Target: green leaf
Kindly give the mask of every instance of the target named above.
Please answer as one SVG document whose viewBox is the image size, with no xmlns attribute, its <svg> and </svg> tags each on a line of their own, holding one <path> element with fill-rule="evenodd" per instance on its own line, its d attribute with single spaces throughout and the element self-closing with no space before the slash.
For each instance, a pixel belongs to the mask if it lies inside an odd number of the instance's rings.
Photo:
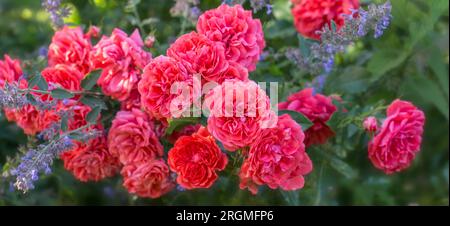
<svg viewBox="0 0 450 226">
<path fill-rule="evenodd" d="M 99 107 L 95 107 L 87 114 L 86 118 L 86 121 L 91 124 L 95 124 L 96 123 L 98 118 L 100 114 L 102 109 Z"/>
<path fill-rule="evenodd" d="M 334 32 L 338 31 L 337 30 L 337 26 L 335 21 L 333 19 L 331 22 L 331 30 Z"/>
<path fill-rule="evenodd" d="M 291 116 L 291 118 L 299 124 L 300 124 L 303 130 L 306 130 L 314 124 L 302 114 L 298 112 L 289 110 L 281 110 L 278 112 L 278 116 L 279 115 L 287 114 Z"/>
<path fill-rule="evenodd" d="M 37 105 L 37 101 L 36 100 L 33 96 L 32 94 L 28 93 L 27 92 L 26 97 L 28 101 L 31 105 L 35 106 Z"/>
<path fill-rule="evenodd" d="M 84 136 L 82 132 L 74 132 L 72 133 L 71 133 L 67 136 L 71 139 L 74 140 L 81 141 Z"/>
<path fill-rule="evenodd" d="M 90 90 L 96 85 L 97 81 L 98 80 L 100 76 L 102 71 L 100 70 L 95 70 L 90 73 L 83 79 L 81 84 L 82 88 L 86 90 Z"/>
<path fill-rule="evenodd" d="M 63 114 L 62 118 L 61 119 L 61 130 L 64 132 L 68 130 L 68 116 L 67 114 Z"/>
<path fill-rule="evenodd" d="M 305 57 L 306 58 L 310 56 L 310 52 L 311 46 L 313 43 L 314 42 L 310 40 L 301 35 L 298 35 L 299 42 L 299 46 L 301 53 L 301 55 Z"/>
<path fill-rule="evenodd" d="M 86 105 L 91 107 L 92 109 L 96 107 L 100 107 L 103 110 L 107 110 L 107 107 L 104 101 L 101 99 L 93 96 L 85 95 L 80 100 L 82 103 Z"/>
<path fill-rule="evenodd" d="M 166 135 L 170 135 L 171 134 L 175 131 L 180 129 L 188 125 L 191 125 L 199 123 L 199 118 L 190 117 L 186 117 L 184 118 L 176 118 L 169 121 L 169 124 L 166 130 Z"/>
<path fill-rule="evenodd" d="M 28 81 L 28 87 L 29 89 L 33 89 L 36 86 L 38 86 L 39 90 L 43 90 L 44 91 L 48 90 L 48 85 L 46 81 L 42 76 L 40 73 L 37 74 L 31 77 Z"/>
<path fill-rule="evenodd" d="M 56 99 L 66 99 L 73 98 L 74 96 L 74 95 L 66 90 L 59 88 L 55 89 L 51 91 L 51 96 Z"/>
</svg>

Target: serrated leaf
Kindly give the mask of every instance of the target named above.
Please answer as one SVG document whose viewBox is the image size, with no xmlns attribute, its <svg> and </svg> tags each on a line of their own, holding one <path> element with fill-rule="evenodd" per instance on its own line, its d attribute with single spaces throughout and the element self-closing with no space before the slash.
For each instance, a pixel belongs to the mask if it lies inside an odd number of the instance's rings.
<svg viewBox="0 0 450 226">
<path fill-rule="evenodd" d="M 99 107 L 95 107 L 87 114 L 86 119 L 86 121 L 91 124 L 95 124 L 96 123 L 99 116 L 101 112 L 101 108 Z"/>
<path fill-rule="evenodd" d="M 103 110 L 107 110 L 107 107 L 105 103 L 102 99 L 94 97 L 95 96 L 84 95 L 80 100 L 82 103 L 92 108 L 99 107 Z"/>
<path fill-rule="evenodd" d="M 176 118 L 169 121 L 169 124 L 166 130 L 166 135 L 170 135 L 171 134 L 175 131 L 184 127 L 184 126 L 191 125 L 195 124 L 199 122 L 199 118 L 187 117 L 183 118 Z"/>
<path fill-rule="evenodd" d="M 100 76 L 102 71 L 100 70 L 95 70 L 90 73 L 83 79 L 81 84 L 82 88 L 86 90 L 90 90 L 96 85 L 97 81 L 98 80 Z"/>
<path fill-rule="evenodd" d="M 56 99 L 69 99 L 74 97 L 75 96 L 71 93 L 63 89 L 59 88 L 55 89 L 51 91 L 51 96 Z"/>
<path fill-rule="evenodd" d="M 306 130 L 314 124 L 302 114 L 298 112 L 289 110 L 281 110 L 278 112 L 278 116 L 279 115 L 287 114 L 291 116 L 291 118 L 299 124 L 301 125 L 302 129 L 303 130 L 305 131 Z"/>
</svg>

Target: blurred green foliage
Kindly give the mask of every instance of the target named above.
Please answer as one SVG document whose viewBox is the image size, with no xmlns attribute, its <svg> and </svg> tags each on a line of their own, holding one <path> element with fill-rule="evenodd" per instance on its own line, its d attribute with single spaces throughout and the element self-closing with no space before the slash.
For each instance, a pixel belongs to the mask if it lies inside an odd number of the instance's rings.
<svg viewBox="0 0 450 226">
<path fill-rule="evenodd" d="M 324 94 L 341 94 L 345 102 L 338 104 L 347 109 L 347 113 L 338 112 L 330 122 L 337 135 L 327 144 L 308 149 L 314 164 L 314 172 L 307 176 L 305 189 L 294 192 L 282 192 L 265 188 L 256 196 L 238 188 L 238 179 L 230 169 L 226 171 L 212 189 L 191 191 L 174 191 L 158 200 L 140 199 L 128 194 L 121 186 L 121 178 L 114 178 L 98 183 L 82 183 L 76 180 L 57 162 L 53 174 L 40 181 L 36 189 L 26 194 L 15 192 L 6 184 L 0 186 L 0 205 L 72 205 L 76 204 L 115 205 L 177 205 L 181 204 L 194 205 L 204 204 L 219 205 L 449 205 L 449 81 L 448 71 L 449 57 L 448 0 L 393 0 L 393 22 L 381 39 L 366 38 L 349 47 L 348 52 L 338 57 L 338 65 L 327 81 Z M 427 118 L 422 150 L 408 170 L 388 177 L 373 167 L 367 157 L 367 142 L 371 138 L 360 129 L 362 117 L 372 112 L 383 118 L 384 112 L 378 110 L 397 98 L 411 101 L 424 110 Z M 170 42 L 181 34 L 194 29 L 193 25 L 180 18 L 172 17 L 169 11 L 175 2 L 167 0 L 157 0 L 143 1 L 133 8 L 126 1 L 114 0 L 69 0 L 73 13 L 65 22 L 86 27 L 92 24 L 101 27 L 103 34 L 109 34 L 115 26 L 129 32 L 140 25 L 142 36 L 153 33 L 157 40 L 155 47 L 150 50 L 154 56 L 164 53 Z M 293 26 L 288 0 L 274 0 L 274 14 L 270 16 L 261 11 L 255 15 L 263 21 L 269 56 L 258 64 L 258 69 L 250 75 L 256 81 L 275 81 L 284 82 L 281 87 L 280 99 L 304 87 L 314 76 L 303 73 L 279 54 L 284 48 L 298 46 L 297 33 Z M 8 54 L 16 58 L 31 59 L 37 56 L 40 48 L 48 46 L 54 32 L 45 13 L 37 0 L 0 0 L 0 54 Z M 16 127 L 0 118 L 0 165 L 5 162 L 6 156 L 13 156 L 19 144 L 26 142 L 26 136 Z M 207 10 L 220 4 L 219 0 L 201 1 L 201 10 Z M 382 1 L 363 0 L 362 4 Z"/>
</svg>

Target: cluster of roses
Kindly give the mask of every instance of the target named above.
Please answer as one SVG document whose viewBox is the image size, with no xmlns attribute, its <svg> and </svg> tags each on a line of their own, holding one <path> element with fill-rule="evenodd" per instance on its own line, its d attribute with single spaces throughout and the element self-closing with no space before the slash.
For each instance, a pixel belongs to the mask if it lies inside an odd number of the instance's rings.
<svg viewBox="0 0 450 226">
<path fill-rule="evenodd" d="M 270 107 L 270 100 L 264 90 L 248 78 L 248 73 L 254 70 L 265 45 L 261 22 L 240 5 L 230 6 L 223 4 L 217 8 L 207 11 L 199 17 L 195 32 L 182 35 L 170 46 L 165 55 L 154 58 L 143 49 L 144 44 L 138 32 L 133 32 L 130 36 L 118 29 L 114 29 L 111 35 L 102 37 L 95 46 L 91 45 L 91 37 L 99 37 L 99 30 L 93 26 L 85 35 L 81 29 L 65 27 L 54 35 L 48 54 L 48 67 L 42 71 L 42 76 L 49 85 L 49 89 L 62 88 L 73 91 L 82 91 L 81 82 L 91 71 L 101 68 L 102 72 L 97 82 L 104 94 L 120 102 L 122 107 L 117 113 L 108 132 L 86 143 L 77 142 L 72 150 L 64 152 L 61 157 L 65 167 L 81 181 L 98 180 L 120 173 L 123 178 L 123 185 L 130 192 L 142 197 L 156 198 L 172 190 L 177 183 L 185 189 L 208 188 L 218 179 L 217 171 L 225 170 L 228 160 L 227 155 L 219 149 L 218 140 L 229 152 L 238 151 L 245 157 L 239 173 L 241 190 L 246 188 L 256 195 L 259 186 L 266 185 L 273 189 L 295 190 L 304 187 L 304 176 L 312 171 L 312 163 L 305 150 L 310 145 L 325 143 L 335 133 L 325 124 L 337 109 L 331 101 L 337 97 L 314 94 L 310 87 L 288 97 L 287 101 L 279 104 L 279 109 L 301 112 L 314 124 L 304 132 L 301 126 L 287 114 L 276 116 Z M 423 113 L 408 102 L 396 101 L 388 109 L 387 118 L 369 146 L 369 156 L 375 166 L 389 173 L 406 168 L 420 147 L 424 118 Z M 173 85 L 180 82 L 194 88 L 197 75 L 202 82 L 213 82 L 218 84 L 201 97 L 210 113 L 206 127 L 199 125 L 191 125 L 167 135 L 166 130 L 174 119 L 173 104 L 181 111 L 189 110 L 194 103 L 195 90 L 189 89 L 188 99 L 176 102 L 182 91 L 173 93 Z M 8 120 L 16 122 L 27 134 L 32 135 L 44 130 L 53 122 L 60 120 L 60 116 L 52 110 L 39 110 L 30 104 L 20 109 L 4 109 Z M 57 102 L 57 109 L 70 109 L 75 113 L 69 122 L 69 129 L 79 128 L 86 124 L 86 115 L 92 109 L 79 101 L 80 96 L 76 95 L 72 98 Z M 4 61 L 0 61 L 0 89 L 6 83 L 19 83 L 21 87 L 27 87 L 19 62 L 6 56 Z M 310 9 L 311 13 L 296 13 L 296 25 L 303 34 L 311 37 L 311 29 L 320 30 L 322 25 L 306 29 L 300 25 L 302 21 L 315 20 L 315 9 L 349 1 L 338 1 L 298 1 L 292 1 Z M 373 132 L 378 131 L 377 120 L 372 118 L 363 124 Z M 160 139 L 165 139 L 174 145 L 166 155 Z M 51 95 L 35 93 L 42 98 L 51 99 Z M 96 129 L 104 130 L 99 118 Z M 316 2 L 312 6 L 302 2 Z"/>
</svg>

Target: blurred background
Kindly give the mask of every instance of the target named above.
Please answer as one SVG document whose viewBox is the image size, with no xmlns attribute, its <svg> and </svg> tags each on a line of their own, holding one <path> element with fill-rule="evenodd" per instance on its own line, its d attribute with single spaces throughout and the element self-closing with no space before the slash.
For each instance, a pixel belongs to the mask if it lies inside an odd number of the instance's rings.
<svg viewBox="0 0 450 226">
<path fill-rule="evenodd" d="M 191 191 L 175 190 L 159 199 L 141 199 L 129 194 L 121 187 L 121 178 L 113 178 L 97 183 L 83 183 L 78 181 L 57 162 L 54 166 L 54 173 L 40 180 L 35 190 L 22 194 L 13 190 L 8 181 L 0 179 L 0 205 L 218 205 L 449 205 L 449 77 L 448 73 L 449 57 L 449 16 L 447 0 L 392 0 L 393 10 L 392 24 L 380 39 L 367 37 L 350 46 L 345 54 L 339 55 L 336 68 L 327 80 L 323 94 L 341 94 L 349 112 L 337 114 L 336 120 L 357 118 L 375 106 L 388 104 L 396 98 L 411 101 L 425 111 L 427 122 L 421 151 L 410 168 L 400 173 L 388 176 L 373 167 L 367 157 L 367 143 L 370 138 L 354 123 L 349 123 L 344 126 L 333 127 L 337 135 L 327 144 L 309 149 L 309 153 L 314 163 L 314 171 L 306 177 L 305 189 L 294 192 L 284 192 L 264 188 L 255 196 L 239 189 L 237 176 L 223 174 L 220 179 L 211 189 Z M 72 12 L 65 22 L 71 25 L 80 25 L 86 29 L 91 25 L 99 26 L 104 34 L 108 35 L 116 26 L 130 33 L 136 28 L 136 17 L 145 22 L 141 31 L 143 38 L 150 33 L 156 37 L 155 46 L 149 50 L 155 56 L 161 54 L 176 37 L 194 29 L 193 24 L 169 13 L 175 2 L 170 0 L 131 1 L 112 0 L 67 0 Z M 273 0 L 274 12 L 268 16 L 263 9 L 254 16 L 262 20 L 267 44 L 267 55 L 258 65 L 258 69 L 250 75 L 255 81 L 272 81 L 285 82 L 280 94 L 280 99 L 304 87 L 314 76 L 303 73 L 280 54 L 285 48 L 298 46 L 297 33 L 293 25 L 289 0 Z M 48 46 L 54 33 L 48 15 L 37 0 L 0 0 L 0 59 L 5 54 L 24 60 L 33 60 Z M 0 169 L 9 155 L 14 156 L 19 145 L 27 142 L 27 138 L 17 127 L 0 116 Z M 201 1 L 200 9 L 204 11 L 219 6 L 220 0 Z M 385 2 L 362 0 L 362 5 Z"/>
</svg>

